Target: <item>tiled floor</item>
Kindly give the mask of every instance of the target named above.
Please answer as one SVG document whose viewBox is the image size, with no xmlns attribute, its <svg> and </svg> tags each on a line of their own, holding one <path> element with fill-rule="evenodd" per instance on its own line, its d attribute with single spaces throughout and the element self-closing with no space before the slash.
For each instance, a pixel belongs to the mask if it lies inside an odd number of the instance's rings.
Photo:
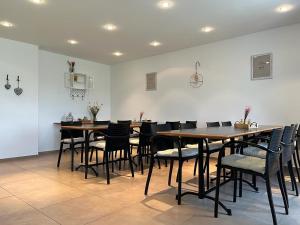
<svg viewBox="0 0 300 225">
<path fill-rule="evenodd" d="M 221 211 L 219 218 L 213 218 L 213 202 L 209 200 L 200 200 L 193 196 L 184 196 L 182 205 L 178 206 L 175 199 L 176 187 L 175 176 L 173 180 L 173 187 L 167 187 L 167 178 L 168 168 L 164 167 L 160 170 L 156 167 L 150 186 L 149 195 L 145 198 L 143 194 L 147 171 L 143 176 L 139 172 L 135 172 L 135 178 L 131 178 L 129 170 L 116 171 L 111 180 L 111 185 L 107 185 L 102 167 L 99 167 L 100 177 L 95 177 L 91 174 L 86 181 L 82 171 L 71 172 L 69 168 L 69 155 L 65 153 L 60 169 L 56 168 L 57 153 L 47 153 L 39 156 L 12 160 L 0 161 L 0 225 L 35 225 L 66 224 L 75 225 L 79 224 L 106 225 L 120 224 L 127 225 L 171 225 L 218 224 L 233 225 L 237 224 L 250 225 L 272 224 L 271 216 L 263 181 L 259 182 L 260 192 L 255 193 L 245 185 L 243 198 L 238 198 L 237 203 L 232 203 L 232 188 L 231 184 L 222 187 L 221 198 L 224 203 L 232 209 L 233 216 L 227 216 Z M 273 189 L 277 215 L 279 224 L 284 225 L 295 225 L 300 224 L 300 198 L 290 195 L 290 215 L 285 215 L 283 206 L 276 183 Z M 193 162 L 191 161 L 184 165 L 184 189 L 195 189 L 197 181 L 192 174 Z"/>
</svg>

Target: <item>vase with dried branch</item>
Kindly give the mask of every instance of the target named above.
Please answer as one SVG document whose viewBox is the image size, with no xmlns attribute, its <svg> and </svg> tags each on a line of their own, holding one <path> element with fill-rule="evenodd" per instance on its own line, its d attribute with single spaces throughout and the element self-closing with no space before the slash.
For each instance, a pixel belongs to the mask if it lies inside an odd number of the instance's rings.
<svg viewBox="0 0 300 225">
<path fill-rule="evenodd" d="M 97 115 L 101 109 L 103 105 L 104 104 L 100 104 L 100 106 L 96 101 L 92 106 L 90 103 L 89 108 L 89 109 L 92 115 L 92 120 L 95 121 L 97 120 Z"/>
</svg>

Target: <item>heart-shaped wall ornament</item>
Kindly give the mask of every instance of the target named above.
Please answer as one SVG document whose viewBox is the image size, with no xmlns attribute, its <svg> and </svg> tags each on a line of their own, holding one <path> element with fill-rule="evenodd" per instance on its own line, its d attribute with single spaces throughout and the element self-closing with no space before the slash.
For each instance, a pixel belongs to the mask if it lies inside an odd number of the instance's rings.
<svg viewBox="0 0 300 225">
<path fill-rule="evenodd" d="M 20 83 L 19 75 L 17 79 L 18 85 L 18 87 L 14 89 L 15 94 L 19 96 L 20 95 L 23 93 L 23 89 L 19 87 L 19 81 Z"/>
<path fill-rule="evenodd" d="M 10 75 L 7 74 L 6 80 L 6 84 L 4 86 L 8 91 L 11 87 L 11 85 L 9 84 L 9 80 L 8 76 Z"/>
</svg>

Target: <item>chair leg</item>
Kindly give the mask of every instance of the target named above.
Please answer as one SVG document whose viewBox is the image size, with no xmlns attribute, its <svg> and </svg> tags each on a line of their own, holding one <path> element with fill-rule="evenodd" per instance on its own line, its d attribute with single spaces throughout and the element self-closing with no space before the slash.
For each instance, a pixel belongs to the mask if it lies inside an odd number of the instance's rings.
<svg viewBox="0 0 300 225">
<path fill-rule="evenodd" d="M 150 164 L 147 178 L 144 194 L 146 195 L 148 194 L 148 190 L 151 178 L 154 165 L 154 156 L 151 155 L 150 162 Z"/>
<path fill-rule="evenodd" d="M 73 145 L 70 145 L 71 155 L 71 170 L 73 173 L 74 169 L 74 155 L 75 149 Z"/>
<path fill-rule="evenodd" d="M 96 162 L 98 168 L 99 159 L 98 161 L 98 150 L 96 148 Z"/>
<path fill-rule="evenodd" d="M 131 173 L 133 178 L 134 176 L 134 172 L 132 159 L 130 151 L 130 149 L 126 150 L 124 150 L 124 155 L 125 155 L 127 151 L 127 154 L 129 162 Z"/>
<path fill-rule="evenodd" d="M 239 183 L 239 197 L 242 197 L 242 193 L 243 189 L 242 191 L 243 183 L 243 174 L 244 173 L 240 172 Z"/>
<path fill-rule="evenodd" d="M 113 162 L 115 157 L 114 156 L 114 152 L 109 153 L 111 154 L 112 161 L 111 165 L 112 163 L 112 173 L 114 173 L 114 162 Z"/>
<path fill-rule="evenodd" d="M 174 161 L 172 159 L 170 162 L 169 174 L 168 181 L 168 186 L 172 186 L 171 185 L 172 174 Z"/>
<path fill-rule="evenodd" d="M 217 170 L 216 186 L 215 197 L 214 215 L 215 219 L 216 218 L 218 217 L 218 213 L 219 199 L 220 184 L 221 174 L 221 169 L 220 165 L 218 165 Z"/>
<path fill-rule="evenodd" d="M 257 188 L 257 180 L 255 175 L 252 175 L 252 183 L 255 188 Z"/>
<path fill-rule="evenodd" d="M 60 146 L 59 154 L 57 163 L 57 167 L 61 166 L 60 165 L 61 157 L 63 150 L 63 143 L 61 143 Z"/>
<path fill-rule="evenodd" d="M 142 176 L 144 174 L 143 159 L 143 153 L 142 148 L 139 144 L 138 149 L 138 153 L 139 163 L 141 171 Z"/>
<path fill-rule="evenodd" d="M 208 190 L 209 190 L 210 180 L 210 172 L 209 168 L 210 170 L 209 164 L 210 158 L 210 154 L 207 154 L 206 159 L 206 164 L 205 162 L 206 166 L 206 170 L 207 168 L 206 173 L 206 179 L 207 185 L 206 183 L 207 189 Z"/>
<path fill-rule="evenodd" d="M 106 170 L 107 184 L 110 184 L 110 180 L 109 167 L 109 154 L 106 150 L 104 153 L 105 160 Z"/>
<path fill-rule="evenodd" d="M 196 176 L 197 168 L 198 162 L 198 158 L 196 158 L 194 166 L 194 176 Z"/>
<path fill-rule="evenodd" d="M 282 180 L 283 188 L 285 193 L 286 199 L 286 201 L 289 208 L 289 203 L 287 190 L 285 180 L 284 169 L 281 161 L 280 164 L 280 172 Z"/>
<path fill-rule="evenodd" d="M 297 160 L 297 162 L 300 169 L 300 156 L 298 148 L 298 143 L 296 146 L 296 151 L 295 152 Z M 298 179 L 299 184 L 300 182 L 299 177 Z"/>
<path fill-rule="evenodd" d="M 83 163 L 83 158 L 84 148 L 84 144 L 81 144 L 81 163 Z"/>
<path fill-rule="evenodd" d="M 282 179 L 280 171 L 278 171 L 277 174 L 277 178 L 279 185 L 282 197 L 284 204 L 286 215 L 288 215 L 288 207 L 286 199 L 285 191 L 284 191 Z"/>
<path fill-rule="evenodd" d="M 275 210 L 272 196 L 271 186 L 270 181 L 268 176 L 266 179 L 266 186 L 268 197 L 270 207 L 272 215 L 273 223 L 273 225 L 277 225 L 277 222 Z"/>
<path fill-rule="evenodd" d="M 292 162 L 290 160 L 288 163 L 288 168 L 290 175 L 292 184 L 294 185 L 296 193 L 296 196 L 300 196 L 299 195 L 298 189 L 295 177 L 293 170 Z"/>
<path fill-rule="evenodd" d="M 121 160 L 123 155 L 123 151 L 121 150 L 120 149 L 120 153 L 119 160 L 120 158 L 119 165 L 119 170 L 121 170 Z M 124 159 L 125 157 L 125 151 L 124 153 Z"/>
<path fill-rule="evenodd" d="M 91 150 L 90 157 L 89 161 L 91 162 L 93 157 L 94 149 L 93 147 Z"/>
<path fill-rule="evenodd" d="M 300 176 L 298 164 L 297 165 L 296 153 L 294 153 L 292 157 L 293 157 L 294 163 L 294 164 L 296 171 L 298 179 L 298 182 L 300 182 Z"/>
<path fill-rule="evenodd" d="M 161 169 L 161 166 L 159 158 L 158 160 L 157 158 L 158 168 Z"/>
<path fill-rule="evenodd" d="M 166 159 L 165 161 L 165 167 L 169 166 L 168 165 L 168 163 Z"/>
<path fill-rule="evenodd" d="M 181 160 L 179 160 L 178 176 L 178 193 L 177 197 L 178 205 L 181 205 L 181 193 L 182 189 L 181 191 L 182 187 L 182 171 L 183 161 Z"/>
<path fill-rule="evenodd" d="M 236 202 L 237 190 L 237 171 L 232 170 L 234 183 L 233 194 L 233 202 Z"/>
</svg>

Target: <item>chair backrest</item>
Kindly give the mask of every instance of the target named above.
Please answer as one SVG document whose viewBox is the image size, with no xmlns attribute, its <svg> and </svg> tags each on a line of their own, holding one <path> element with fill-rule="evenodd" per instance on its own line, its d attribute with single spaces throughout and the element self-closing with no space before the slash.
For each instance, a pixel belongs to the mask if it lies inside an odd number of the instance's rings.
<svg viewBox="0 0 300 225">
<path fill-rule="evenodd" d="M 169 137 L 157 135 L 155 135 L 150 139 L 151 141 L 151 146 L 150 151 L 151 149 L 151 154 L 155 154 L 157 151 L 161 151 L 174 148 L 174 139 Z M 155 127 L 155 132 L 164 131 L 170 131 L 172 130 L 171 125 L 166 123 L 167 124 L 157 124 Z"/>
<path fill-rule="evenodd" d="M 282 152 L 282 161 L 284 165 L 292 159 L 292 154 L 293 150 L 292 149 L 293 145 L 292 140 L 292 136 L 294 131 L 294 127 L 292 126 L 285 126 L 284 129 L 282 139 L 282 146 L 281 144 Z"/>
<path fill-rule="evenodd" d="M 222 126 L 223 127 L 231 127 L 232 125 L 231 121 L 223 121 L 221 122 Z"/>
<path fill-rule="evenodd" d="M 66 139 L 73 137 L 74 138 L 83 137 L 84 135 L 82 130 L 61 130 L 61 140 Z M 69 122 L 61 121 L 61 126 L 81 126 L 82 124 L 82 122 L 80 121 L 71 121 Z"/>
<path fill-rule="evenodd" d="M 216 122 L 206 122 L 208 128 L 209 127 L 220 127 L 220 123 L 218 121 Z"/>
<path fill-rule="evenodd" d="M 105 121 L 94 121 L 94 124 L 97 125 L 109 125 L 111 121 L 109 120 Z"/>
<path fill-rule="evenodd" d="M 293 144 L 297 139 L 297 134 L 298 124 L 294 124 L 290 125 L 294 128 L 293 131 L 292 138 Z"/>
<path fill-rule="evenodd" d="M 166 124 L 170 124 L 172 130 L 179 130 L 180 128 L 180 121 L 167 121 Z"/>
<path fill-rule="evenodd" d="M 111 123 L 108 125 L 107 134 L 108 136 L 105 137 L 106 143 L 106 149 L 104 150 L 111 151 L 126 149 L 129 150 L 129 144 L 130 130 L 130 126 L 129 124 L 117 123 Z"/>
<path fill-rule="evenodd" d="M 118 120 L 117 123 L 122 124 L 130 124 L 133 122 L 130 120 Z"/>
<path fill-rule="evenodd" d="M 192 124 L 193 126 L 193 128 L 197 128 L 197 121 L 186 121 L 186 124 Z"/>
<path fill-rule="evenodd" d="M 180 129 L 195 129 L 195 128 L 194 124 L 190 123 L 183 123 L 180 125 Z"/>
<path fill-rule="evenodd" d="M 266 159 L 266 173 L 273 174 L 277 173 L 278 172 L 280 168 L 279 166 L 279 162 L 281 151 L 280 146 L 283 134 L 283 129 L 275 129 L 274 131 L 273 129 L 268 149 L 271 150 L 267 152 Z"/>
<path fill-rule="evenodd" d="M 139 145 L 144 147 L 145 146 L 149 146 L 150 144 L 150 140 L 151 138 L 155 133 L 157 122 L 142 122 L 142 124 L 140 128 L 139 139 Z"/>
</svg>

